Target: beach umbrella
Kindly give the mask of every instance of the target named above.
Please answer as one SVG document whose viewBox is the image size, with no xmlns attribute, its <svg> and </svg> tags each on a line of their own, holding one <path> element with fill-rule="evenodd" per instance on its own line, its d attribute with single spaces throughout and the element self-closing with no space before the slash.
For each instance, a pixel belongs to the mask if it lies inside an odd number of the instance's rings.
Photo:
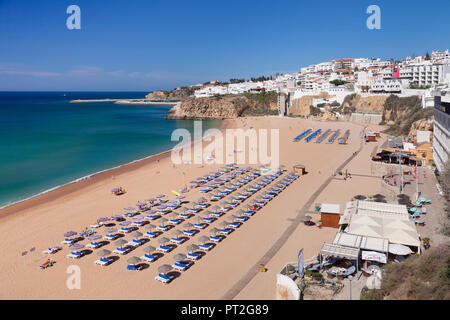
<svg viewBox="0 0 450 320">
<path fill-rule="evenodd" d="M 197 206 L 199 204 L 196 202 L 192 202 L 189 204 L 193 207 Z"/>
<path fill-rule="evenodd" d="M 194 219 L 198 222 L 199 222 L 203 220 L 203 218 L 199 216 L 198 216 Z"/>
<path fill-rule="evenodd" d="M 219 225 L 223 227 L 224 227 L 228 226 L 228 222 L 224 221 L 222 221 Z"/>
<path fill-rule="evenodd" d="M 221 210 L 221 207 L 217 205 L 216 205 L 212 207 L 212 210 L 218 211 L 216 210 Z"/>
<path fill-rule="evenodd" d="M 156 226 L 152 224 L 147 224 L 145 227 L 145 229 L 150 230 L 154 229 L 155 227 L 156 229 Z"/>
<path fill-rule="evenodd" d="M 136 237 L 141 237 L 143 234 L 142 233 L 138 231 L 135 231 L 130 234 L 132 237 L 138 238 Z"/>
<path fill-rule="evenodd" d="M 130 211 L 128 210 L 134 211 L 137 209 L 133 207 L 127 207 L 123 209 L 128 211 Z"/>
<path fill-rule="evenodd" d="M 173 235 L 178 236 L 182 234 L 183 234 L 183 232 L 179 230 L 174 230 L 172 233 Z"/>
<path fill-rule="evenodd" d="M 155 208 L 162 210 L 167 208 L 167 205 L 159 205 Z"/>
<path fill-rule="evenodd" d="M 108 217 L 104 217 L 97 219 L 97 221 L 98 223 L 103 222 L 109 221 L 111 219 Z"/>
<path fill-rule="evenodd" d="M 152 209 L 144 211 L 149 214 L 155 214 L 156 212 L 156 210 L 153 210 Z"/>
<path fill-rule="evenodd" d="M 169 264 L 165 264 L 158 267 L 158 272 L 164 274 L 170 271 L 171 269 L 172 271 L 172 266 L 168 265 Z"/>
<path fill-rule="evenodd" d="M 183 207 L 179 209 L 180 211 L 184 213 L 188 211 L 189 209 L 185 207 Z"/>
<path fill-rule="evenodd" d="M 192 224 L 188 222 L 184 224 L 183 227 L 187 229 L 189 229 L 193 227 L 193 224 Z"/>
<path fill-rule="evenodd" d="M 144 206 L 147 204 L 143 202 L 139 202 L 135 204 L 138 206 Z"/>
<path fill-rule="evenodd" d="M 211 234 L 215 234 L 220 231 L 218 229 L 214 227 L 214 229 L 213 227 L 210 231 Z"/>
<path fill-rule="evenodd" d="M 115 244 L 119 246 L 120 247 L 126 244 L 128 242 L 123 239 L 120 239 L 116 241 L 115 240 Z"/>
<path fill-rule="evenodd" d="M 169 239 L 165 237 L 161 237 L 163 238 L 158 239 L 158 242 L 162 244 L 166 243 L 170 240 Z"/>
<path fill-rule="evenodd" d="M 245 211 L 241 209 L 239 209 L 236 213 L 240 215 L 241 215 L 245 213 Z"/>
<path fill-rule="evenodd" d="M 206 202 L 208 200 L 204 197 L 202 197 L 197 200 L 200 204 L 201 203 Z"/>
<path fill-rule="evenodd" d="M 115 219 L 119 219 L 123 218 L 123 216 L 119 214 L 115 214 L 117 215 L 113 215 L 112 218 Z"/>
<path fill-rule="evenodd" d="M 233 220 L 237 219 L 237 216 L 235 215 L 231 215 L 229 218 Z"/>
<path fill-rule="evenodd" d="M 208 211 L 203 211 L 201 214 L 206 216 L 212 214 L 212 212 L 207 210 Z"/>
<path fill-rule="evenodd" d="M 410 248 L 404 245 L 398 244 L 389 244 L 389 253 L 390 253 L 398 255 L 406 255 L 414 253 Z"/>
<path fill-rule="evenodd" d="M 203 243 L 209 241 L 209 238 L 206 236 L 200 236 L 199 239 L 199 241 Z"/>
<path fill-rule="evenodd" d="M 175 261 L 181 261 L 187 259 L 187 256 L 185 254 L 179 253 L 175 255 L 174 258 Z"/>
<path fill-rule="evenodd" d="M 178 214 L 174 212 L 172 212 L 167 215 L 172 218 L 178 216 Z"/>
<path fill-rule="evenodd" d="M 119 224 L 119 225 L 123 226 L 127 226 L 131 224 L 131 222 L 129 221 L 124 221 Z"/>
<path fill-rule="evenodd" d="M 97 252 L 97 256 L 103 257 L 108 255 L 111 254 L 111 251 L 110 251 L 106 249 L 101 249 L 101 250 Z"/>
<path fill-rule="evenodd" d="M 69 249 L 74 250 L 78 250 L 84 248 L 84 245 L 82 244 L 74 244 L 70 246 L 69 245 Z"/>
<path fill-rule="evenodd" d="M 101 238 L 101 235 L 92 235 L 88 237 L 88 241 L 89 240 L 93 241 Z"/>
<path fill-rule="evenodd" d="M 364 200 L 368 198 L 367 197 L 363 195 L 358 195 L 354 196 L 354 199 L 360 200 Z"/>
<path fill-rule="evenodd" d="M 133 219 L 138 220 L 140 220 L 144 218 L 142 215 L 137 215 L 133 217 Z"/>
<path fill-rule="evenodd" d="M 150 253 L 156 250 L 156 248 L 152 246 L 148 246 L 143 249 L 145 251 L 143 252 Z"/>
<path fill-rule="evenodd" d="M 113 233 L 117 231 L 117 228 L 116 228 L 110 227 L 112 228 L 107 228 L 105 231 L 108 233 Z"/>
<path fill-rule="evenodd" d="M 139 263 L 142 260 L 139 258 L 134 256 L 134 257 L 129 258 L 127 261 L 129 263 L 134 265 Z"/>
<path fill-rule="evenodd" d="M 156 198 L 162 198 L 166 196 L 163 194 L 158 195 Z"/>
<path fill-rule="evenodd" d="M 190 244 L 192 245 L 187 246 L 187 248 L 186 248 L 188 252 L 193 252 L 199 249 L 198 245 L 194 244 Z"/>
<path fill-rule="evenodd" d="M 73 236 L 77 234 L 77 232 L 73 231 L 69 231 L 65 233 L 64 234 L 65 237 L 69 237 Z"/>
<path fill-rule="evenodd" d="M 163 217 L 161 217 L 157 219 L 157 221 L 163 224 L 167 222 L 169 220 Z"/>
<path fill-rule="evenodd" d="M 308 222 L 312 220 L 312 217 L 308 215 L 305 215 L 301 217 L 301 220 L 304 222 Z"/>
<path fill-rule="evenodd" d="M 182 195 L 179 196 L 177 196 L 176 199 L 183 199 L 186 197 Z"/>
</svg>

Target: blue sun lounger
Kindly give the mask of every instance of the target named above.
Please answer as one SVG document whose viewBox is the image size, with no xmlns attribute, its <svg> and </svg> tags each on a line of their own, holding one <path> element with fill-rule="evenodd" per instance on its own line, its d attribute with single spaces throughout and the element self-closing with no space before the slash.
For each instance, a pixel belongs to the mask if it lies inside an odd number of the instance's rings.
<svg viewBox="0 0 450 320">
<path fill-rule="evenodd" d="M 101 244 L 97 242 L 93 241 L 91 242 L 87 245 L 85 246 L 91 248 L 96 249 L 102 246 L 101 245 Z"/>
<path fill-rule="evenodd" d="M 104 236 L 103 239 L 108 240 L 114 240 L 118 238 L 118 235 L 116 234 L 108 234 Z"/>
<path fill-rule="evenodd" d="M 178 219 L 172 219 L 167 222 L 174 225 L 176 225 L 182 222 L 182 220 Z"/>
<path fill-rule="evenodd" d="M 187 210 L 194 213 L 197 213 L 201 211 L 201 209 L 191 208 Z"/>
<path fill-rule="evenodd" d="M 215 221 L 215 218 L 204 217 L 203 220 L 203 221 L 207 223 L 211 223 Z"/>
<path fill-rule="evenodd" d="M 161 231 L 165 231 L 169 230 L 169 227 L 167 226 L 160 225 L 156 228 Z"/>
<path fill-rule="evenodd" d="M 210 236 L 210 240 L 216 242 L 220 242 L 223 238 L 219 236 Z"/>
<path fill-rule="evenodd" d="M 183 230 L 183 234 L 184 234 L 188 236 L 194 236 L 196 232 L 192 230 Z"/>
<path fill-rule="evenodd" d="M 144 256 L 140 257 L 141 259 L 146 261 L 149 262 L 153 262 L 157 260 L 157 257 L 149 254 L 145 254 Z"/>
<path fill-rule="evenodd" d="M 127 248 L 119 248 L 121 247 L 117 248 L 114 251 L 113 249 L 113 253 L 121 254 L 125 254 L 129 252 L 130 250 L 130 249 L 126 247 Z"/>
<path fill-rule="evenodd" d="M 159 215 L 148 215 L 144 218 L 151 220 L 154 220 L 159 218 L 161 216 Z"/>
<path fill-rule="evenodd" d="M 241 217 L 236 217 L 236 220 L 239 222 L 244 222 L 248 220 L 248 218 L 243 216 L 239 216 Z"/>
<path fill-rule="evenodd" d="M 184 242 L 186 239 L 182 238 L 174 238 L 176 237 L 172 238 L 171 237 L 170 242 L 177 244 L 180 244 Z"/>
<path fill-rule="evenodd" d="M 191 214 L 187 213 L 183 213 L 178 216 L 183 219 L 187 219 L 191 217 Z"/>
<path fill-rule="evenodd" d="M 224 235 L 228 235 L 235 230 L 231 229 L 219 229 L 219 233 Z"/>
<path fill-rule="evenodd" d="M 198 245 L 200 250 L 207 251 L 211 250 L 213 248 L 213 244 L 200 244 Z"/>
<path fill-rule="evenodd" d="M 139 227 L 144 225 L 147 223 L 144 221 L 137 221 L 133 222 L 133 226 L 134 225 Z"/>
<path fill-rule="evenodd" d="M 131 227 L 123 227 L 119 229 L 119 232 L 129 233 L 130 232 L 133 230 Z"/>
<path fill-rule="evenodd" d="M 206 208 L 210 205 L 209 204 L 199 203 L 197 206 L 201 208 Z"/>
<path fill-rule="evenodd" d="M 203 223 L 198 223 L 194 224 L 194 227 L 199 229 L 203 229 L 207 227 L 207 225 Z"/>
<path fill-rule="evenodd" d="M 158 236 L 158 233 L 148 231 L 148 232 L 145 233 L 144 236 L 147 236 L 151 238 L 154 238 Z"/>
<path fill-rule="evenodd" d="M 221 212 L 211 212 L 211 215 L 218 218 L 219 217 L 220 217 L 225 213 Z"/>
<path fill-rule="evenodd" d="M 166 253 L 171 251 L 172 249 L 172 248 L 168 246 L 161 245 L 156 249 L 158 250 Z"/>
<path fill-rule="evenodd" d="M 241 224 L 237 222 L 230 222 L 228 225 L 229 227 L 236 228 L 240 227 Z"/>
<path fill-rule="evenodd" d="M 142 270 L 143 268 L 143 266 L 141 265 L 134 265 L 130 264 L 127 266 L 127 270 Z"/>
<path fill-rule="evenodd" d="M 187 254 L 187 258 L 190 259 L 194 260 L 198 260 L 202 257 L 201 256 L 200 254 L 197 254 L 190 252 Z"/>
<path fill-rule="evenodd" d="M 101 257 L 100 259 L 95 261 L 94 263 L 99 265 L 104 266 L 109 265 L 112 261 L 112 259 L 104 258 L 106 257 Z"/>
<path fill-rule="evenodd" d="M 171 266 L 175 269 L 182 271 L 186 271 L 193 263 L 192 261 L 177 261 Z"/>
</svg>

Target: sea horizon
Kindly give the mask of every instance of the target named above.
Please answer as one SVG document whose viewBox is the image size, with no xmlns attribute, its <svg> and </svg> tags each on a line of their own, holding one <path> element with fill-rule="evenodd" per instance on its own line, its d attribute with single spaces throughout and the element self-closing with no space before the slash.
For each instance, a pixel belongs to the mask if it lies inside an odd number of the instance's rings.
<svg viewBox="0 0 450 320">
<path fill-rule="evenodd" d="M 0 91 L 1 134 L 4 138 L 0 144 L 0 160 L 3 164 L 0 168 L 0 209 L 28 200 L 70 184 L 87 179 L 97 174 L 124 166 L 169 151 L 177 142 L 169 141 L 172 131 L 179 128 L 193 129 L 193 120 L 170 120 L 164 119 L 171 107 L 155 105 L 150 106 L 134 105 L 121 105 L 110 102 L 100 102 L 77 104 L 69 103 L 73 99 L 143 99 L 148 92 L 132 91 Z M 220 127 L 220 121 L 209 120 L 203 123 L 205 128 Z"/>
</svg>

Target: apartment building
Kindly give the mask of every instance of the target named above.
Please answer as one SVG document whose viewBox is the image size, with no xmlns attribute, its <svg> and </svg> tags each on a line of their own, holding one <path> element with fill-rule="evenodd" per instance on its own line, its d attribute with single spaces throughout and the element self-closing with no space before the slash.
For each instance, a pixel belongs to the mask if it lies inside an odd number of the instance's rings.
<svg viewBox="0 0 450 320">
<path fill-rule="evenodd" d="M 438 90 L 434 92 L 435 99 L 434 114 L 433 144 L 433 159 L 438 171 L 442 171 L 445 163 L 448 162 L 450 150 L 450 86 L 446 89 Z"/>
</svg>

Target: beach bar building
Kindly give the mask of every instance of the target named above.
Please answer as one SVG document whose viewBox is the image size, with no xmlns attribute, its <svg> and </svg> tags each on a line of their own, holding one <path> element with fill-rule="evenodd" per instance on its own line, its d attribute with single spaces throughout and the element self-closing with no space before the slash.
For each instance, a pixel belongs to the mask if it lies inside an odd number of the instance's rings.
<svg viewBox="0 0 450 320">
<path fill-rule="evenodd" d="M 340 208 L 339 204 L 331 204 L 323 203 L 320 210 L 321 214 L 321 218 L 322 224 L 324 227 L 328 227 L 339 228 L 339 223 L 341 214 L 340 213 Z"/>
</svg>

